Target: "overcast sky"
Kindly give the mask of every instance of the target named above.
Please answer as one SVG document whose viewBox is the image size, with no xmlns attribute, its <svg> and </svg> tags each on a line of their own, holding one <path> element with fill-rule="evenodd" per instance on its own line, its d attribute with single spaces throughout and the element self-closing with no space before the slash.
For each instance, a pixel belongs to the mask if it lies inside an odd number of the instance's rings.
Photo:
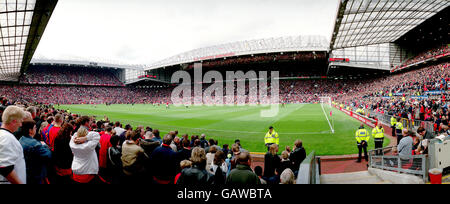
<svg viewBox="0 0 450 204">
<path fill-rule="evenodd" d="M 189 50 L 231 42 L 264 38 L 304 35 L 322 35 L 330 40 L 339 0 L 169 0 L 59 0 L 42 39 L 34 56 L 35 59 L 80 59 L 115 63 L 138 64 L 148 64 Z"/>
</svg>

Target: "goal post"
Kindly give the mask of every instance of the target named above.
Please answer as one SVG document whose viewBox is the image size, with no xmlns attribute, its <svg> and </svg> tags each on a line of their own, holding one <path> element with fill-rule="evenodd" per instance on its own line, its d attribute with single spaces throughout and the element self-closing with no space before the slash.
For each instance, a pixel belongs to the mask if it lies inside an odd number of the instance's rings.
<svg viewBox="0 0 450 204">
<path fill-rule="evenodd" d="M 103 104 L 103 100 L 90 100 L 89 103 L 91 105 L 99 105 Z"/>
<path fill-rule="evenodd" d="M 332 101 L 331 97 L 319 97 L 320 101 L 320 104 L 324 114 L 326 118 L 332 133 L 334 134 L 335 133 L 333 112 L 332 109 Z"/>
<path fill-rule="evenodd" d="M 331 108 L 332 104 L 332 100 L 331 97 L 319 97 L 320 101 L 321 104 L 329 106 L 326 108 Z"/>
</svg>

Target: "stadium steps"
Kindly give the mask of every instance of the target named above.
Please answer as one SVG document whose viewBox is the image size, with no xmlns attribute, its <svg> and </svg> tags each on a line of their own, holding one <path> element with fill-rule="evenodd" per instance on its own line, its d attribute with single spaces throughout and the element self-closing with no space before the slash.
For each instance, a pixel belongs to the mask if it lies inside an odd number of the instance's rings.
<svg viewBox="0 0 450 204">
<path fill-rule="evenodd" d="M 348 173 L 332 174 L 322 175 L 321 178 L 321 184 L 390 184 L 390 182 L 381 180 L 381 179 L 376 176 L 371 174 L 367 171 L 362 171 L 360 172 Z"/>
</svg>

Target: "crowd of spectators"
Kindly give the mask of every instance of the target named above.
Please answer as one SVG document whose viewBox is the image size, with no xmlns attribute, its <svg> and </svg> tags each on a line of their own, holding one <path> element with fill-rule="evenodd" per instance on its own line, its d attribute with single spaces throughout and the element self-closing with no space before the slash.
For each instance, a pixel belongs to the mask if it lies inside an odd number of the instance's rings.
<svg viewBox="0 0 450 204">
<path fill-rule="evenodd" d="M 401 69 L 409 65 L 424 61 L 442 55 L 450 53 L 450 46 L 448 45 L 444 45 L 434 49 L 430 50 L 420 53 L 420 54 L 413 57 L 404 61 L 402 64 L 396 67 L 395 66 L 395 70 Z"/>
<path fill-rule="evenodd" d="M 111 123 L 107 117 L 98 120 L 94 117 L 82 116 L 62 110 L 55 109 L 52 105 L 39 105 L 31 106 L 19 103 L 14 104 L 2 96 L 1 103 L 0 155 L 0 183 L 55 184 L 134 184 L 138 183 L 155 184 L 175 184 L 186 185 L 211 184 L 216 185 L 251 184 L 293 184 L 300 164 L 307 155 L 300 140 L 296 141 L 292 153 L 289 146 L 279 157 L 277 145 L 273 145 L 267 155 L 271 155 L 270 159 L 266 159 L 263 176 L 261 166 L 257 166 L 252 170 L 252 159 L 250 153 L 242 147 L 238 138 L 233 145 L 224 144 L 220 146 L 217 140 L 207 139 L 205 135 L 179 135 L 178 131 L 172 131 L 161 137 L 159 130 L 148 127 L 139 126 L 134 128 L 128 124 L 123 128 L 120 122 Z"/>
<path fill-rule="evenodd" d="M 293 152 L 288 147 L 279 155 L 279 147 L 274 144 L 264 158 L 264 167 L 251 168 L 251 155 L 241 146 L 239 141 L 232 145 L 224 144 L 220 148 L 218 141 L 211 139 L 207 140 L 205 135 L 199 136 L 179 135 L 177 131 L 173 131 L 163 137 L 157 129 L 139 127 L 133 128 L 127 124 L 123 129 L 120 122 L 112 123 L 106 118 L 101 120 L 69 113 L 63 110 L 56 110 L 50 104 L 90 104 L 95 103 L 120 104 L 169 104 L 174 87 L 140 88 L 132 86 L 124 87 L 114 74 L 91 70 L 84 72 L 70 70 L 45 70 L 48 68 L 36 68 L 30 70 L 21 80 L 25 85 L 0 85 L 0 104 L 1 123 L 0 136 L 0 183 L 138 183 L 142 182 L 158 184 L 260 184 L 293 183 L 298 172 L 299 163 L 307 156 L 300 140 L 295 143 Z M 375 78 L 355 80 L 350 79 L 342 80 L 327 79 L 307 80 L 280 80 L 280 103 L 320 103 L 320 97 L 328 96 L 342 106 L 352 108 L 362 108 L 369 112 L 391 115 L 412 120 L 419 120 L 433 123 L 434 128 L 432 133 L 419 129 L 417 133 L 426 139 L 437 133 L 449 134 L 449 119 L 448 94 L 450 83 L 450 63 L 447 62 L 410 71 Z M 421 60 L 448 52 L 448 46 L 418 56 L 411 61 Z M 421 140 L 416 140 L 416 135 L 406 131 L 405 136 L 409 135 L 418 153 L 427 152 Z M 261 101 L 254 97 L 247 97 L 244 103 L 270 103 L 270 101 Z M 256 91 L 256 87 L 252 87 L 247 84 L 244 91 L 246 95 Z M 270 97 L 272 88 L 269 82 L 267 92 Z M 400 147 L 407 145 L 408 152 L 410 140 L 405 142 Z M 27 106 L 38 102 L 41 106 Z M 238 102 L 236 89 L 234 102 Z M 206 83 L 203 87 L 203 93 L 207 88 Z"/>
<path fill-rule="evenodd" d="M 403 101 L 395 101 L 396 105 L 403 102 L 412 104 L 423 102 L 427 101 L 420 98 L 422 96 L 427 96 L 430 101 L 427 105 L 431 105 L 439 98 L 446 102 L 448 88 L 450 81 L 450 75 L 449 62 L 424 68 L 382 77 L 358 80 L 347 79 L 341 80 L 329 79 L 283 80 L 279 81 L 279 89 L 280 103 L 320 103 L 320 97 L 330 97 L 334 100 L 349 106 L 362 106 L 387 112 L 398 107 L 390 101 L 393 96 L 398 99 L 407 98 Z M 95 103 L 118 104 L 163 104 L 172 103 L 173 86 L 145 88 L 132 86 L 122 87 L 92 86 L 66 86 L 32 85 L 0 85 L 0 94 L 12 100 L 27 103 L 40 102 L 44 104 L 90 104 Z M 257 96 L 261 93 L 261 87 L 251 86 L 247 82 L 244 92 L 245 96 L 244 101 L 240 100 L 237 87 L 234 91 L 235 97 L 232 101 L 236 103 L 270 103 L 269 97 L 262 100 Z M 221 101 L 215 102 L 215 92 L 211 100 L 195 97 L 193 86 L 191 89 L 192 103 L 216 103 L 220 104 L 229 102 L 226 96 Z M 268 97 L 272 95 L 270 81 L 266 89 Z M 204 84 L 201 92 L 205 93 L 210 84 Z M 227 94 L 226 86 L 224 85 L 223 95 Z"/>
<path fill-rule="evenodd" d="M 435 123 L 434 130 L 437 132 L 442 130 L 442 125 L 448 125 L 447 121 L 449 116 L 448 105 L 448 89 L 450 85 L 450 70 L 449 63 L 444 63 L 408 72 L 392 75 L 378 79 L 372 79 L 367 82 L 362 82 L 353 86 L 342 94 L 336 95 L 335 100 L 338 104 L 353 108 L 361 108 L 374 112 L 398 117 L 413 120 L 427 121 Z"/>
<path fill-rule="evenodd" d="M 173 87 L 163 88 L 139 88 L 131 86 L 127 87 L 80 86 L 54 86 L 32 85 L 0 85 L 0 95 L 4 96 L 13 101 L 20 101 L 26 103 L 32 103 L 36 101 L 46 104 L 90 104 L 94 103 L 111 104 L 172 104 L 171 94 L 174 90 Z M 280 81 L 280 103 L 283 101 L 287 103 L 317 103 L 321 101 L 319 97 L 325 94 L 330 95 L 335 92 L 335 83 L 319 80 L 312 80 L 310 81 Z M 259 101 L 257 87 L 251 87 L 247 84 L 244 91 L 244 95 L 238 95 L 238 89 L 234 90 L 235 97 L 231 100 L 235 103 L 245 103 L 249 104 L 264 103 L 270 103 L 269 97 Z M 226 91 L 226 87 L 224 87 L 224 96 L 221 102 L 215 100 L 215 93 L 212 94 L 212 100 L 194 97 L 194 89 L 191 90 L 191 103 L 213 103 L 222 104 L 227 102 Z M 268 96 L 272 96 L 270 83 L 266 91 Z M 209 85 L 204 85 L 202 91 L 203 94 Z M 246 97 L 242 100 L 237 96 L 243 96 Z M 249 93 L 257 93 L 253 96 Z M 327 91 L 330 87 L 332 91 Z"/>
<path fill-rule="evenodd" d="M 135 87 L 113 87 L 81 86 L 53 86 L 31 85 L 0 85 L 0 95 L 4 96 L 13 101 L 18 101 L 26 103 L 32 103 L 37 102 L 45 104 L 90 104 L 97 103 L 122 104 L 157 103 L 164 103 L 170 101 L 170 89 L 162 89 L 158 88 L 150 89 L 139 89 Z"/>
<path fill-rule="evenodd" d="M 83 67 L 68 67 L 46 66 L 30 66 L 26 73 L 20 78 L 20 82 L 24 84 L 43 84 L 66 85 L 79 85 L 102 86 L 111 86 L 115 87 L 120 86 L 124 86 L 124 84 L 114 75 L 113 71 L 106 69 L 99 69 Z"/>
</svg>

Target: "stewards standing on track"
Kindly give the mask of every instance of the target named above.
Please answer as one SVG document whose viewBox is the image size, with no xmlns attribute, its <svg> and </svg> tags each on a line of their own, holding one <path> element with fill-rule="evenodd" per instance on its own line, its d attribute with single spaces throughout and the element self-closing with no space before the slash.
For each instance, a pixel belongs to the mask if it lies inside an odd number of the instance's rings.
<svg viewBox="0 0 450 204">
<path fill-rule="evenodd" d="M 382 126 L 381 122 L 378 122 L 377 126 L 372 130 L 372 136 L 374 137 L 375 143 L 375 149 L 379 149 L 383 148 L 384 138 L 384 128 Z M 377 153 L 377 155 L 381 155 L 382 151 L 383 150 L 378 150 Z"/>
<path fill-rule="evenodd" d="M 356 131 L 356 136 L 357 144 L 359 152 L 359 156 L 357 162 L 360 163 L 362 159 L 362 151 L 364 148 L 364 157 L 367 162 L 368 160 L 367 149 L 369 138 L 370 140 L 370 136 L 367 130 L 365 129 L 364 124 L 361 124 L 360 128 Z"/>
<path fill-rule="evenodd" d="M 268 149 L 268 151 L 270 150 L 270 146 L 273 144 L 275 144 L 279 145 L 279 138 L 278 134 L 271 125 L 269 128 L 269 132 L 265 135 L 264 141 L 265 139 L 265 144 Z"/>
<path fill-rule="evenodd" d="M 391 120 L 392 135 L 392 137 L 395 137 L 396 135 L 396 129 L 397 119 L 393 116 L 392 115 Z"/>
</svg>

